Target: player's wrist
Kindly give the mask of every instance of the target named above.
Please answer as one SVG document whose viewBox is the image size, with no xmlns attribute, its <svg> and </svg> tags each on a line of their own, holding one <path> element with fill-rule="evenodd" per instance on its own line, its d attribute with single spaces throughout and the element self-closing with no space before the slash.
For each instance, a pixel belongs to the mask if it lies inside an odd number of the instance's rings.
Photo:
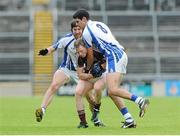
<svg viewBox="0 0 180 136">
<path fill-rule="evenodd" d="M 88 72 L 91 71 L 86 68 L 84 68 L 84 73 L 90 73 Z"/>
</svg>

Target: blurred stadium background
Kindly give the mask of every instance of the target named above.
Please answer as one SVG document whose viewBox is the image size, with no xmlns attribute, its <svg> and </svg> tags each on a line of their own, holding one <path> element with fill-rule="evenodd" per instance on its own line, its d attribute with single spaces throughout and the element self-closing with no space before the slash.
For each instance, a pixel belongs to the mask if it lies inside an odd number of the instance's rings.
<svg viewBox="0 0 180 136">
<path fill-rule="evenodd" d="M 70 31 L 70 22 L 72 19 L 72 14 L 79 8 L 84 8 L 90 11 L 91 19 L 101 21 L 107 24 L 111 29 L 113 33 L 121 44 L 125 47 L 129 57 L 128 72 L 124 80 L 123 85 L 138 95 L 145 96 L 180 96 L 180 0 L 0 0 L 0 96 L 25 96 L 42 95 L 49 85 L 53 74 L 57 68 L 62 56 L 62 51 L 58 52 L 53 55 L 44 57 L 39 57 L 37 54 L 39 49 L 48 47 L 60 37 Z M 73 82 L 61 88 L 58 94 L 63 94 L 72 95 L 74 92 L 74 84 Z"/>
</svg>

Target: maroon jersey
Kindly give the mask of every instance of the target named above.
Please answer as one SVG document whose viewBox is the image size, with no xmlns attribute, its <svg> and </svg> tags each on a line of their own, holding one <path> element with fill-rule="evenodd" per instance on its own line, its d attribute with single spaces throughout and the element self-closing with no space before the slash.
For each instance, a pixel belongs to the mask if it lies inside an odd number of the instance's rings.
<svg viewBox="0 0 180 136">
<path fill-rule="evenodd" d="M 93 50 L 94 60 L 93 64 L 97 62 L 100 62 L 102 64 L 106 62 L 104 55 L 103 56 L 100 52 Z M 84 67 L 84 69 L 87 65 L 87 56 L 83 58 L 82 57 L 78 57 L 78 67 Z"/>
</svg>

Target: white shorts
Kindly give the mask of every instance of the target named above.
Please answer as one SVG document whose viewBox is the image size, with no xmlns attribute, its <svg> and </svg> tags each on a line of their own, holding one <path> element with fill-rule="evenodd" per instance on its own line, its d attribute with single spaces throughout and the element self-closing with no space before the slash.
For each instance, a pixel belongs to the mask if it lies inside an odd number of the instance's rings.
<svg viewBox="0 0 180 136">
<path fill-rule="evenodd" d="M 110 60 L 109 63 L 107 58 L 106 61 L 107 59 L 106 72 L 109 73 L 118 72 L 124 74 L 126 74 L 126 69 L 128 61 L 127 55 L 124 51 L 123 54 L 119 61 L 117 62 L 116 63 L 116 59 L 108 59 Z"/>
<path fill-rule="evenodd" d="M 66 68 L 62 68 L 64 67 L 60 68 L 59 69 L 63 71 L 66 76 L 70 79 L 76 81 L 74 82 L 78 83 L 79 79 L 77 75 L 77 72 L 75 71 L 70 70 Z"/>
</svg>

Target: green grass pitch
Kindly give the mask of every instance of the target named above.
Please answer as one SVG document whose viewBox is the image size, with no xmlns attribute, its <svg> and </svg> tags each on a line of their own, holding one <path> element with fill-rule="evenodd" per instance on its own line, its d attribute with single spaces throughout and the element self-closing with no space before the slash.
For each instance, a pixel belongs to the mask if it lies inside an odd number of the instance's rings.
<svg viewBox="0 0 180 136">
<path fill-rule="evenodd" d="M 157 98 L 150 97 L 150 105 L 148 110 L 143 119 L 138 117 L 139 110 L 136 104 L 130 101 L 125 101 L 130 113 L 132 114 L 135 119 L 137 123 L 137 128 L 127 129 L 122 129 L 121 127 L 122 116 L 118 110 L 112 102 L 109 97 L 103 97 L 102 102 L 100 117 L 107 126 L 102 128 L 94 127 L 91 121 L 90 122 L 91 114 L 89 111 L 87 102 L 85 101 L 87 115 L 87 120 L 89 124 L 89 128 L 84 129 L 80 129 L 76 128 L 79 122 L 75 107 L 75 101 L 74 97 L 56 96 L 51 104 L 48 108 L 46 114 L 41 122 L 36 122 L 34 113 L 36 108 L 38 108 L 41 103 L 42 97 L 0 97 L 0 134 L 7 135 L 7 134 L 14 135 L 14 134 L 19 135 L 41 135 L 91 135 L 147 135 L 145 134 L 154 135 L 180 135 L 180 97 L 161 97 Z"/>
</svg>

